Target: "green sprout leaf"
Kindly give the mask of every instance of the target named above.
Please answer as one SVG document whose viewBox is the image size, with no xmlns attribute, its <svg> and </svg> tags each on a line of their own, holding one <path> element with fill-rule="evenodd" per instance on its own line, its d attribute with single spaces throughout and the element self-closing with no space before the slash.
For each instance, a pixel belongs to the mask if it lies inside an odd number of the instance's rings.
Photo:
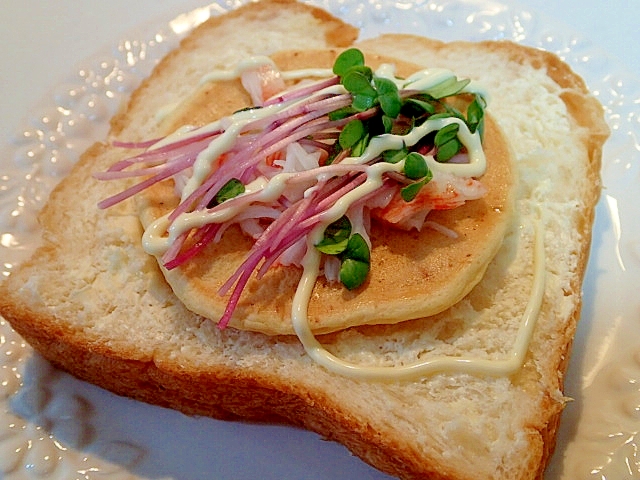
<svg viewBox="0 0 640 480">
<path fill-rule="evenodd" d="M 324 233 L 324 238 L 318 243 L 315 246 L 320 252 L 331 255 L 337 255 L 343 252 L 347 249 L 348 244 L 351 233 L 351 224 L 349 220 L 346 216 L 344 216 L 327 226 Z"/>
<path fill-rule="evenodd" d="M 352 259 L 347 259 L 342 262 L 339 274 L 340 280 L 348 290 L 353 290 L 359 287 L 366 281 L 370 268 L 370 264 L 368 263 Z"/>
<path fill-rule="evenodd" d="M 370 253 L 368 245 L 360 233 L 354 233 L 349 239 L 347 247 L 343 254 L 344 258 L 348 258 L 368 263 L 370 260 Z"/>
<path fill-rule="evenodd" d="M 357 94 L 373 96 L 377 96 L 377 93 L 372 84 L 373 75 L 372 70 L 368 67 L 362 66 L 360 67 L 354 67 L 349 70 L 342 79 L 342 82 L 346 90 L 353 94 Z"/>
<path fill-rule="evenodd" d="M 429 174 L 429 168 L 423 156 L 416 152 L 412 152 L 405 158 L 404 171 L 405 176 L 413 180 L 421 179 Z"/>
<path fill-rule="evenodd" d="M 387 117 L 395 118 L 399 115 L 402 107 L 402 101 L 399 95 L 396 84 L 390 80 L 385 78 L 374 77 L 374 84 L 378 94 L 378 100 L 382 110 Z"/>
<path fill-rule="evenodd" d="M 346 248 L 348 242 L 348 238 L 337 241 L 327 239 L 323 239 L 320 243 L 316 244 L 316 248 L 321 252 L 330 255 L 337 255 L 343 252 Z"/>
<path fill-rule="evenodd" d="M 347 289 L 352 290 L 360 286 L 366 281 L 370 268 L 370 251 L 368 245 L 362 236 L 356 233 L 349 238 L 347 247 L 341 256 L 342 261 L 339 276 L 341 281 Z"/>
<path fill-rule="evenodd" d="M 439 162 L 446 162 L 458 153 L 462 147 L 462 145 L 457 136 L 460 127 L 458 123 L 453 123 L 444 127 L 438 131 L 435 137 L 434 142 L 436 149 L 435 159 Z"/>
<path fill-rule="evenodd" d="M 245 187 L 243 183 L 239 180 L 235 178 L 232 178 L 218 191 L 212 200 L 207 206 L 208 208 L 212 208 L 217 205 L 222 203 L 241 194 L 245 192 Z"/>
<path fill-rule="evenodd" d="M 484 116 L 484 107 L 478 95 L 476 95 L 473 101 L 469 105 L 467 109 L 467 122 L 469 129 L 472 134 L 478 130 L 482 131 L 483 122 Z"/>
<path fill-rule="evenodd" d="M 426 185 L 432 178 L 432 174 L 429 170 L 429 173 L 423 179 L 408 185 L 402 188 L 400 192 L 401 196 L 405 202 L 410 202 L 415 199 L 418 194 L 424 185 Z"/>
<path fill-rule="evenodd" d="M 405 159 L 404 173 L 406 177 L 416 181 L 402 188 L 400 192 L 401 196 L 405 202 L 413 201 L 424 185 L 426 185 L 433 177 L 433 173 L 429 168 L 423 156 L 415 152 L 411 152 Z"/>
<path fill-rule="evenodd" d="M 435 136 L 434 142 L 436 147 L 439 147 L 444 144 L 454 139 L 456 139 L 460 128 L 458 123 L 452 123 L 447 125 L 438 131 Z"/>
<path fill-rule="evenodd" d="M 401 196 L 405 202 L 411 202 L 416 197 L 423 185 L 422 182 L 416 182 L 401 188 Z"/>
<path fill-rule="evenodd" d="M 379 77 L 374 77 L 374 85 L 377 91 L 381 95 L 394 94 L 398 94 L 398 89 L 396 84 L 392 81 L 387 78 Z"/>
<path fill-rule="evenodd" d="M 383 129 L 384 133 L 390 133 L 392 130 L 394 124 L 393 119 L 385 115 L 383 115 L 381 119 Z"/>
<path fill-rule="evenodd" d="M 441 119 L 451 118 L 454 117 L 459 118 L 456 114 L 448 111 L 444 112 L 435 113 L 429 117 L 430 120 Z M 460 117 L 461 121 L 465 119 Z"/>
<path fill-rule="evenodd" d="M 370 267 L 370 251 L 368 245 L 362 236 L 358 233 L 351 235 L 351 224 L 348 217 L 344 216 L 326 227 L 323 240 L 314 246 L 321 252 L 325 254 L 339 256 L 341 263 L 339 275 L 341 281 L 347 289 L 351 290 L 360 286 L 366 280 Z"/>
<path fill-rule="evenodd" d="M 469 79 L 458 80 L 455 76 L 453 76 L 446 79 L 440 83 L 428 89 L 427 93 L 436 99 L 439 99 L 455 95 L 459 93 L 470 83 Z"/>
<path fill-rule="evenodd" d="M 356 48 L 351 48 L 342 52 L 336 59 L 333 66 L 333 73 L 341 77 L 342 77 L 346 74 L 348 70 L 355 66 L 360 66 L 364 65 L 364 56 L 360 50 Z"/>
<path fill-rule="evenodd" d="M 354 94 L 352 105 L 354 109 L 361 112 L 369 109 L 375 106 L 378 98 L 374 95 L 362 94 Z"/>
<path fill-rule="evenodd" d="M 385 162 L 394 164 L 406 158 L 409 152 L 407 148 L 403 147 L 402 149 L 396 150 L 388 150 L 382 153 L 382 157 Z"/>
<path fill-rule="evenodd" d="M 369 143 L 370 134 L 365 133 L 352 148 L 351 156 L 356 157 L 362 156 L 364 152 Z"/>
<path fill-rule="evenodd" d="M 395 95 L 389 94 L 383 95 L 378 97 L 379 102 L 382 110 L 388 117 L 393 118 L 397 118 L 401 111 L 402 105 L 399 95 L 396 93 Z"/>
<path fill-rule="evenodd" d="M 430 102 L 416 98 L 410 98 L 406 100 L 405 105 L 404 105 L 406 109 L 410 110 L 410 114 L 415 117 L 420 116 L 424 114 L 433 114 L 436 112 L 436 108 L 434 104 Z"/>
<path fill-rule="evenodd" d="M 361 66 L 355 66 L 348 70 L 342 80 L 343 85 L 347 91 L 351 93 L 353 97 L 352 104 L 352 108 L 357 111 L 365 111 L 374 106 L 377 102 L 377 92 L 372 84 L 373 73 L 369 67 Z"/>
<path fill-rule="evenodd" d="M 366 131 L 364 125 L 361 120 L 355 119 L 346 124 L 340 133 L 339 138 L 339 143 L 342 149 L 346 149 L 351 148 L 359 142 L 364 135 L 365 137 Z"/>
<path fill-rule="evenodd" d="M 461 150 L 462 146 L 461 142 L 456 138 L 442 144 L 437 147 L 435 157 L 436 161 L 443 163 L 448 161 L 452 158 Z"/>
<path fill-rule="evenodd" d="M 358 112 L 351 106 L 347 106 L 333 111 L 328 114 L 330 120 L 333 121 L 340 120 L 349 117 L 353 115 Z"/>
</svg>

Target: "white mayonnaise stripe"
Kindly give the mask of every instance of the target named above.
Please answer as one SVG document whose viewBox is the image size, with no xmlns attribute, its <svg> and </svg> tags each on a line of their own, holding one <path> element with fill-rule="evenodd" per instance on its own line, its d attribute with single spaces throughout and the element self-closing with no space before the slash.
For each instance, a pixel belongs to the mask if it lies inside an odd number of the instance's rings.
<svg viewBox="0 0 640 480">
<path fill-rule="evenodd" d="M 399 366 L 367 367 L 342 360 L 326 350 L 316 338 L 310 328 L 308 320 L 308 306 L 313 288 L 319 273 L 320 254 L 314 246 L 322 237 L 324 228 L 319 226 L 309 238 L 307 244 L 307 252 L 302 263 L 304 271 L 293 300 L 292 317 L 294 329 L 308 355 L 315 361 L 329 370 L 341 375 L 362 380 L 389 381 L 408 380 L 440 373 L 463 373 L 498 376 L 513 374 L 523 365 L 544 298 L 546 265 L 544 247 L 544 230 L 539 219 L 536 226 L 533 261 L 534 265 L 533 285 L 528 303 L 524 312 L 513 348 L 506 358 L 501 360 L 492 360 L 469 357 L 457 357 L 437 356 L 405 365 Z"/>
<path fill-rule="evenodd" d="M 543 301 L 545 264 L 543 235 L 538 224 L 535 237 L 534 280 L 531 295 L 523 316 L 512 351 L 504 360 L 438 356 L 407 365 L 388 367 L 367 367 L 344 361 L 327 351 L 314 336 L 308 321 L 308 306 L 320 269 L 321 253 L 314 247 L 323 237 L 326 226 L 341 217 L 353 203 L 381 186 L 384 173 L 392 171 L 402 172 L 404 165 L 403 161 L 394 164 L 380 162 L 366 166 L 366 181 L 346 194 L 322 215 L 320 224 L 316 226 L 307 238 L 307 251 L 302 262 L 303 274 L 295 293 L 292 308 L 292 321 L 294 329 L 308 355 L 314 360 L 332 371 L 349 377 L 373 380 L 402 380 L 443 372 L 458 372 L 488 375 L 508 375 L 522 366 Z M 385 151 L 414 146 L 426 135 L 454 123 L 459 125 L 458 137 L 469 153 L 469 162 L 462 164 L 439 163 L 431 156 L 425 156 L 429 168 L 467 177 L 479 177 L 486 171 L 486 161 L 479 134 L 470 132 L 465 122 L 453 117 L 427 121 L 411 130 L 407 135 L 381 135 L 372 139 L 362 156 L 344 159 L 341 163 L 347 165 L 365 165 L 375 160 Z M 214 160 L 233 147 L 246 125 L 295 105 L 305 99 L 239 112 L 199 129 L 184 128 L 152 147 L 158 148 L 174 141 L 201 134 L 205 131 L 221 132 L 198 156 L 194 164 L 193 173 L 182 194 L 183 200 L 199 187 L 210 172 Z M 144 231 L 143 244 L 146 251 L 155 255 L 162 255 L 183 232 L 214 222 L 219 223 L 232 219 L 246 207 L 246 202 L 233 204 L 225 208 L 184 213 L 171 223 L 167 215 L 156 220 Z M 396 79 L 394 66 L 382 65 L 375 74 L 393 80 L 399 88 L 427 90 L 456 77 L 451 71 L 438 69 L 417 72 L 405 80 Z M 251 193 L 257 201 L 273 201 L 283 193 L 288 179 L 296 174 L 281 173 L 268 180 L 252 183 Z M 213 72 L 203 78 L 201 83 L 240 78 L 245 71 L 274 63 L 266 57 L 255 57 L 239 64 L 234 70 Z M 280 73 L 284 78 L 293 79 L 332 76 L 332 71 L 325 69 L 309 69 Z M 463 91 L 478 94 L 486 99 L 486 93 L 470 82 Z M 340 84 L 312 94 L 343 93 L 344 89 Z M 315 178 L 320 179 L 325 173 L 318 173 Z"/>
<path fill-rule="evenodd" d="M 429 120 L 414 128 L 406 135 L 402 136 L 389 134 L 374 137 L 361 157 L 353 157 L 344 161 L 355 163 L 369 163 L 388 149 L 399 149 L 405 146 L 414 146 L 423 136 L 456 122 L 460 127 L 458 137 L 468 151 L 469 162 L 462 164 L 450 164 L 437 162 L 430 156 L 425 157 L 430 169 L 448 172 L 459 176 L 476 177 L 481 176 L 486 169 L 486 161 L 478 132 L 472 134 L 464 122 L 459 119 L 451 117 L 437 120 Z M 207 148 L 199 153 L 194 163 L 192 176 L 188 180 L 183 190 L 181 201 L 185 200 L 200 186 L 211 170 L 212 163 L 222 154 L 231 149 L 245 126 L 254 121 L 265 118 L 297 103 L 289 104 L 285 103 L 272 105 L 267 107 L 236 112 L 224 122 L 220 120 L 201 128 L 195 129 L 185 127 L 155 144 L 151 149 L 159 148 L 174 141 L 187 139 L 207 131 L 212 132 L 222 129 L 224 123 L 228 123 L 223 132 L 211 141 Z M 268 57 L 254 57 L 240 63 L 233 71 L 216 71 L 203 78 L 201 82 L 238 78 L 244 71 L 264 65 L 274 64 Z M 414 74 L 404 83 L 411 86 L 416 85 L 423 86 L 436 85 L 453 75 L 450 71 L 437 69 L 430 73 L 426 70 Z M 330 73 L 324 69 L 310 69 L 310 73 L 305 70 L 288 72 L 295 77 L 305 74 L 324 75 Z M 393 79 L 393 66 L 380 66 L 379 73 Z M 344 87 L 336 85 L 315 93 L 316 96 L 337 90 L 344 93 Z"/>
<path fill-rule="evenodd" d="M 399 150 L 406 146 L 411 147 L 418 143 L 423 137 L 456 122 L 459 126 L 458 138 L 467 149 L 469 158 L 469 163 L 439 163 L 431 156 L 425 156 L 428 165 L 431 170 L 445 172 L 464 177 L 480 177 L 486 170 L 486 158 L 478 132 L 472 134 L 465 123 L 460 118 L 448 117 L 433 120 L 429 120 L 414 128 L 406 135 L 385 134 L 373 137 L 361 157 L 349 157 L 342 162 L 364 164 L 372 161 L 388 150 Z"/>
<path fill-rule="evenodd" d="M 404 160 L 394 164 L 383 162 L 377 163 L 367 167 L 366 172 L 367 177 L 366 181 L 341 197 L 333 206 L 323 213 L 321 222 L 323 231 L 329 224 L 334 222 L 343 216 L 351 205 L 360 199 L 381 187 L 383 183 L 383 174 L 391 171 L 400 172 L 404 169 Z"/>
<path fill-rule="evenodd" d="M 362 156 L 346 158 L 340 163 L 349 164 L 364 164 L 374 160 L 387 150 L 395 150 L 418 143 L 424 136 L 456 122 L 460 127 L 458 137 L 468 150 L 469 162 L 461 164 L 438 163 L 432 156 L 424 156 L 429 168 L 434 171 L 442 171 L 465 177 L 481 176 L 486 169 L 486 161 L 479 134 L 470 132 L 466 124 L 460 119 L 450 117 L 434 120 L 429 120 L 414 128 L 406 135 L 386 134 L 373 137 Z M 182 202 L 200 186 L 210 172 L 213 161 L 231 148 L 244 128 L 250 123 L 277 113 L 299 102 L 272 105 L 267 107 L 236 112 L 224 121 L 220 120 L 198 129 L 182 129 L 151 147 L 157 148 L 177 140 L 219 130 L 226 124 L 225 131 L 211 141 L 207 148 L 198 154 L 193 167 L 193 173 L 182 192 Z M 147 252 L 156 255 L 162 255 L 178 237 L 187 230 L 200 227 L 209 223 L 227 221 L 239 212 L 236 208 L 213 213 L 206 210 L 183 213 L 170 224 L 165 217 L 158 218 L 145 232 L 143 238 L 143 246 Z M 266 192 L 257 200 L 264 201 L 274 199 L 284 191 L 284 182 L 290 177 L 279 174 L 269 180 L 263 188 Z M 343 86 L 336 85 L 315 93 L 319 95 L 339 89 L 344 92 Z"/>
<path fill-rule="evenodd" d="M 437 162 L 432 156 L 425 156 L 429 168 L 435 171 L 439 170 L 464 176 L 480 176 L 486 168 L 486 159 L 478 133 L 472 134 L 461 120 L 454 118 L 430 120 L 415 128 L 405 136 L 389 134 L 373 137 L 362 156 L 345 158 L 341 163 L 361 165 L 374 160 L 387 150 L 401 149 L 405 146 L 413 146 L 423 137 L 452 123 L 460 124 L 459 138 L 468 150 L 469 164 L 445 164 Z M 209 223 L 219 223 L 230 220 L 239 211 L 237 207 L 213 212 L 205 210 L 183 213 L 170 224 L 162 217 L 155 221 L 145 232 L 143 238 L 143 245 L 146 251 L 155 255 L 163 254 L 179 236 L 190 229 L 201 227 Z M 233 122 L 224 133 L 211 142 L 208 148 L 199 154 L 194 166 L 194 172 L 183 192 L 183 200 L 200 185 L 209 172 L 213 161 L 231 146 L 246 123 L 255 119 L 252 115 L 249 119 L 241 118 Z M 281 173 L 271 178 L 262 188 L 263 194 L 254 200 L 258 201 L 274 201 L 285 189 L 287 180 L 296 174 Z M 380 162 L 368 167 L 368 175 L 376 172 L 380 174 L 393 170 L 400 172 L 405 162 L 400 162 L 391 167 L 386 162 Z M 168 237 L 162 235 L 163 230 L 169 233 Z M 367 183 L 369 189 L 375 184 Z M 380 187 L 381 181 L 376 184 L 376 188 Z M 346 198 L 339 201 L 345 203 Z"/>
<path fill-rule="evenodd" d="M 212 71 L 201 78 L 199 84 L 202 85 L 211 82 L 234 80 L 240 78 L 244 72 L 257 69 L 263 66 L 275 66 L 275 65 L 272 59 L 266 56 L 253 56 L 240 61 L 232 70 L 219 69 Z"/>
<path fill-rule="evenodd" d="M 313 68 L 307 69 L 302 69 L 286 71 L 281 71 L 281 77 L 286 80 L 310 79 L 311 78 L 327 78 L 331 77 L 335 75 L 331 69 Z"/>
<path fill-rule="evenodd" d="M 458 78 L 451 70 L 437 68 L 420 70 L 414 73 L 406 79 L 400 79 L 395 76 L 396 70 L 394 65 L 390 64 L 381 64 L 375 73 L 378 77 L 387 79 L 395 83 L 399 89 L 426 91 L 435 87 L 446 81 Z M 479 95 L 488 103 L 489 99 L 489 92 L 484 86 L 475 81 L 470 81 L 461 91 L 461 93 L 471 93 Z"/>
<path fill-rule="evenodd" d="M 227 207 L 218 208 L 212 211 L 208 209 L 182 213 L 173 222 L 169 222 L 167 214 L 159 218 L 146 228 L 142 240 L 143 248 L 148 253 L 155 255 L 162 255 L 184 233 L 194 228 L 198 228 L 211 223 L 222 223 L 232 219 L 248 206 L 248 202 L 238 205 L 239 202 L 230 202 Z M 400 172 L 404 167 L 404 160 L 395 164 L 383 162 L 365 167 L 367 179 L 363 184 L 346 194 L 336 202 L 336 204 L 322 215 L 323 221 L 328 218 L 327 224 L 336 220 L 343 215 L 351 204 L 381 186 L 383 181 L 382 177 L 384 173 L 393 171 Z M 299 176 L 300 172 L 284 172 L 276 175 L 264 183 L 256 181 L 256 189 L 250 192 L 254 202 L 273 202 L 283 194 L 289 180 Z M 331 168 L 334 176 L 340 173 L 336 170 L 341 170 L 343 174 L 349 172 L 354 167 L 342 169 L 337 165 Z M 322 168 L 317 168 L 316 181 L 326 177 Z"/>
<path fill-rule="evenodd" d="M 219 208 L 213 211 L 206 209 L 182 213 L 173 222 L 169 222 L 168 218 L 171 212 L 155 220 L 144 230 L 142 241 L 143 247 L 146 252 L 155 255 L 163 255 L 177 239 L 184 233 L 194 228 L 198 228 L 211 223 L 221 223 L 231 220 L 243 210 L 248 204 L 238 206 L 236 201 L 223 208 Z M 295 176 L 296 172 L 284 173 L 276 175 L 262 184 L 255 182 L 255 189 L 244 194 L 253 194 L 254 201 L 265 202 L 273 202 L 285 191 L 287 181 Z"/>
</svg>

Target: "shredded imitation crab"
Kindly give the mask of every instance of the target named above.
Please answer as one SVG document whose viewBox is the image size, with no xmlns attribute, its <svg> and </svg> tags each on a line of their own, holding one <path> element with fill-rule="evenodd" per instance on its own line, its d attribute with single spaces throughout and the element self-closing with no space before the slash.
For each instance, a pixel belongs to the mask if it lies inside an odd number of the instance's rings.
<svg viewBox="0 0 640 480">
<path fill-rule="evenodd" d="M 165 246 L 160 258 L 165 269 L 174 269 L 195 257 L 211 242 L 219 242 L 230 225 L 237 225 L 255 241 L 244 261 L 220 289 L 221 296 L 231 292 L 225 313 L 217 325 L 227 326 L 244 288 L 254 271 L 259 279 L 272 265 L 299 265 L 306 251 L 306 236 L 325 219 L 322 215 L 366 180 L 370 166 L 383 162 L 389 164 L 379 188 L 351 202 L 344 216 L 326 227 L 324 240 L 315 247 L 325 254 L 323 272 L 328 281 L 341 281 L 349 289 L 360 287 L 368 275 L 371 244 L 368 233 L 372 217 L 401 229 L 431 227 L 451 236 L 456 234 L 428 220 L 428 213 L 435 209 L 451 209 L 483 196 L 486 190 L 478 180 L 432 166 L 447 163 L 463 165 L 469 162 L 468 147 L 460 141 L 460 129 L 478 137 L 482 134 L 484 97 L 470 88 L 469 80 L 458 80 L 451 72 L 436 71 L 401 80 L 390 74 L 388 65 L 373 73 L 356 48 L 341 53 L 326 79 L 302 81 L 287 90 L 280 71 L 269 60 L 254 62 L 237 74 L 255 105 L 202 127 L 188 128 L 174 135 L 145 142 L 114 142 L 115 147 L 144 150 L 111 166 L 108 170 L 94 174 L 97 179 L 106 180 L 140 177 L 142 181 L 99 203 L 99 208 L 107 208 L 161 181 L 173 179 L 180 204 L 163 219 Z M 464 115 L 443 99 L 463 94 L 473 98 Z M 423 136 L 409 143 L 406 139 L 429 122 L 440 124 L 439 130 L 426 129 Z M 200 221 L 195 224 L 183 221 L 196 213 Z"/>
</svg>

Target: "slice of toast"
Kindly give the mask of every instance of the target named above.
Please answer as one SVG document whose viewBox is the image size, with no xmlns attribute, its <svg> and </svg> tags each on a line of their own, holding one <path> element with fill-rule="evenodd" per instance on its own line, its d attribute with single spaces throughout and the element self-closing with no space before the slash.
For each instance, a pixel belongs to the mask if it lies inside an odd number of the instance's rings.
<svg viewBox="0 0 640 480">
<path fill-rule="evenodd" d="M 437 316 L 392 325 L 356 328 L 320 337 L 322 344 L 337 356 L 362 365 L 392 366 L 434 356 L 464 356 L 495 361 L 510 357 L 534 282 L 534 240 L 536 229 L 543 234 L 545 250 L 544 298 L 523 366 L 511 375 L 487 375 L 451 371 L 408 381 L 380 382 L 348 378 L 328 371 L 308 357 L 297 338 L 218 328 L 211 322 L 191 313 L 179 302 L 165 282 L 154 258 L 146 254 L 139 243 L 142 232 L 132 201 L 101 212 L 96 203 L 122 189 L 116 182 L 94 182 L 91 175 L 109 166 L 117 155 L 108 143 L 95 143 L 52 194 L 40 217 L 45 237 L 39 250 L 0 286 L 0 312 L 36 350 L 58 367 L 119 394 L 193 414 L 223 418 L 280 421 L 304 427 L 344 444 L 356 455 L 381 470 L 404 479 L 540 479 L 555 443 L 555 434 L 563 406 L 562 381 L 581 304 L 581 284 L 588 256 L 594 208 L 600 191 L 599 171 L 601 147 L 608 133 L 600 106 L 588 93 L 581 79 L 555 56 L 506 42 L 445 43 L 409 36 L 386 36 L 359 43 L 360 49 L 430 67 L 441 66 L 484 83 L 491 96 L 489 109 L 508 139 L 515 155 L 520 184 L 516 206 L 519 216 L 481 282 L 461 302 Z M 248 5 L 202 25 L 159 65 L 133 96 L 127 108 L 113 120 L 111 137 L 145 140 L 154 132 L 159 109 L 187 95 L 206 71 L 235 63 L 239 57 L 293 48 L 304 49 L 346 46 L 356 38 L 356 30 L 320 11 L 297 3 L 271 1 Z"/>
</svg>

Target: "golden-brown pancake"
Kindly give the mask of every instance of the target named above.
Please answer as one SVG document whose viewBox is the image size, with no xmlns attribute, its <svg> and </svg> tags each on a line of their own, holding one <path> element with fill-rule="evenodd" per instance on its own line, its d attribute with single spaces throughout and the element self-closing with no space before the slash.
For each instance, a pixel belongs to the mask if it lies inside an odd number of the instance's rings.
<svg viewBox="0 0 640 480">
<path fill-rule="evenodd" d="M 314 332 L 323 333 L 360 325 L 393 323 L 436 314 L 461 300 L 481 279 L 490 261 L 498 251 L 513 215 L 513 199 L 516 186 L 509 146 L 495 122 L 487 115 L 484 138 L 484 148 L 488 166 L 481 180 L 489 192 L 481 199 L 472 201 L 452 210 L 431 212 L 428 218 L 459 234 L 455 239 L 429 228 L 423 228 L 421 232 L 399 230 L 374 221 L 371 230 L 371 268 L 368 279 L 362 286 L 352 291 L 337 283 L 327 283 L 322 276 L 316 283 L 309 306 L 309 321 Z M 229 296 L 219 296 L 218 290 L 242 262 L 254 243 L 237 228 L 229 228 L 220 243 L 208 245 L 198 256 L 179 267 L 163 273 L 176 294 L 190 310 L 214 321 L 218 321 L 224 310 Z M 291 304 L 302 270 L 297 267 L 272 267 L 260 280 L 252 278 L 247 285 L 229 325 L 236 328 L 263 332 L 269 334 L 294 334 L 291 322 Z M 238 81 L 208 83 L 181 105 L 172 116 L 163 120 L 163 129 L 170 132 L 185 124 L 196 125 L 206 124 L 250 104 L 250 99 Z M 141 194 L 138 199 L 140 217 L 144 226 L 176 207 L 178 201 L 171 180 L 156 185 Z M 281 70 L 331 66 L 338 52 L 328 51 L 282 52 L 272 57 Z M 421 68 L 379 56 L 368 56 L 366 64 L 374 67 L 382 63 L 395 63 L 399 76 L 406 76 Z"/>
</svg>

